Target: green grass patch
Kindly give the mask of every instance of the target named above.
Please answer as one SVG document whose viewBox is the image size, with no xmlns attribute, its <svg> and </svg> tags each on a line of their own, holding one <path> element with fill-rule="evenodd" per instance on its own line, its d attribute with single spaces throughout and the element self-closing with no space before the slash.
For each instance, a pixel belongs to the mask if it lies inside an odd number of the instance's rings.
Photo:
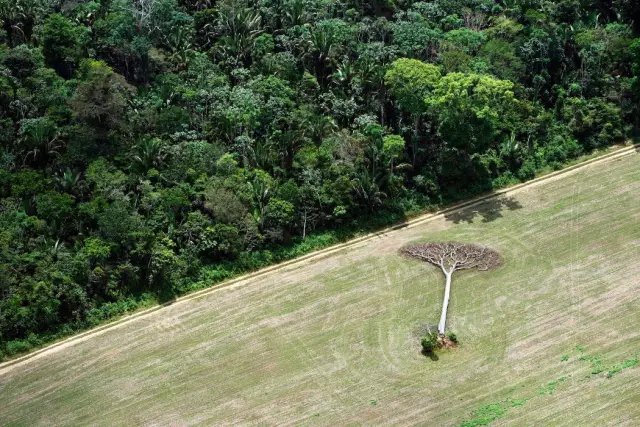
<svg viewBox="0 0 640 427">
<path fill-rule="evenodd" d="M 631 357 L 620 362 L 609 365 L 605 364 L 601 355 L 589 355 L 583 354 L 578 360 L 590 363 L 591 367 L 590 375 L 597 375 L 606 372 L 606 377 L 611 378 L 624 370 L 635 367 L 640 363 L 638 356 Z"/>
<path fill-rule="evenodd" d="M 591 375 L 596 375 L 601 373 L 606 370 L 606 368 L 602 360 L 601 356 L 597 355 L 581 355 L 578 360 L 583 361 L 590 363 L 591 367 Z"/>
<path fill-rule="evenodd" d="M 556 380 L 552 381 L 549 382 L 538 390 L 538 394 L 541 395 L 552 395 L 556 390 L 558 386 L 567 380 L 567 379 L 568 378 L 563 376 Z"/>
<path fill-rule="evenodd" d="M 473 412 L 473 418 L 462 423 L 460 427 L 472 427 L 485 426 L 502 417 L 508 412 L 509 406 L 507 402 L 500 402 L 498 403 L 494 403 L 483 406 Z"/>
<path fill-rule="evenodd" d="M 627 359 L 620 363 L 613 365 L 608 371 L 606 375 L 608 378 L 612 378 L 612 377 L 626 369 L 632 368 L 638 365 L 639 361 L 638 356 Z"/>
</svg>

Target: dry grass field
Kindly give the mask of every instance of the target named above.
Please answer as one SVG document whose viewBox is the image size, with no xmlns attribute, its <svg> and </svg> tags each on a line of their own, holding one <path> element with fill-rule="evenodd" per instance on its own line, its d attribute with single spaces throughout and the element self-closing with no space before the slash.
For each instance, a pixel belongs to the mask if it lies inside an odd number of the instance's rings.
<svg viewBox="0 0 640 427">
<path fill-rule="evenodd" d="M 640 426 L 640 228 L 640 154 L 635 153 L 583 168 L 414 227 L 401 229 L 313 262 L 288 267 L 240 286 L 224 288 L 195 300 L 180 302 L 70 346 L 0 371 L 0 425 L 302 425 L 497 425 Z M 424 323 L 437 323 L 444 282 L 439 269 L 397 256 L 398 248 L 407 243 L 430 240 L 454 240 L 486 244 L 500 251 L 506 264 L 492 272 L 460 272 L 454 276 L 449 324 L 461 341 L 460 348 L 440 353 L 437 361 L 420 354 L 418 332 Z"/>
</svg>

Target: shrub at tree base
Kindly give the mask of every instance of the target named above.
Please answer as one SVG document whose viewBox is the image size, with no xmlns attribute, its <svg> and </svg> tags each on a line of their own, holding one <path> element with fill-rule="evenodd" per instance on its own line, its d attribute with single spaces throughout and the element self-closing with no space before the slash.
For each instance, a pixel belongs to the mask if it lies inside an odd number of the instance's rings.
<svg viewBox="0 0 640 427">
<path fill-rule="evenodd" d="M 440 335 L 437 333 L 428 333 L 421 338 L 422 352 L 423 354 L 428 355 L 432 354 L 439 349 L 444 349 L 453 348 L 457 347 L 458 343 L 458 339 L 455 333 L 450 332 L 445 335 Z"/>
<path fill-rule="evenodd" d="M 438 335 L 435 333 L 430 333 L 426 335 L 421 339 L 421 341 L 422 349 L 425 354 L 434 352 L 438 348 Z"/>
</svg>

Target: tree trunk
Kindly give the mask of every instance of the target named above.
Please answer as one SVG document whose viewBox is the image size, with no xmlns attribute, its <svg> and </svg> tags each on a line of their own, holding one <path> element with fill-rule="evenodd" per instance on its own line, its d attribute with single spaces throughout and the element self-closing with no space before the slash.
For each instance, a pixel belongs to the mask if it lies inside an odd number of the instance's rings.
<svg viewBox="0 0 640 427">
<path fill-rule="evenodd" d="M 414 126 L 412 138 L 412 166 L 414 167 L 416 166 L 419 135 L 420 123 L 420 117 L 419 115 L 415 117 L 414 122 Z"/>
<path fill-rule="evenodd" d="M 445 291 L 444 296 L 440 321 L 438 325 L 438 331 L 440 335 L 445 335 L 446 318 L 447 312 L 450 296 L 451 280 L 452 272 L 444 272 L 446 279 Z"/>
<path fill-rule="evenodd" d="M 304 212 L 303 221 L 303 229 L 302 238 L 303 240 L 306 238 L 306 234 L 307 216 L 307 211 L 305 208 Z"/>
</svg>

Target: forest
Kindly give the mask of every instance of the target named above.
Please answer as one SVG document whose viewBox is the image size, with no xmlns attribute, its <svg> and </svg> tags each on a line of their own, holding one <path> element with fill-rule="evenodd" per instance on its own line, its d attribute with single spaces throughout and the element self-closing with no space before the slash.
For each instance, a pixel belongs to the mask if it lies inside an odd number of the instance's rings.
<svg viewBox="0 0 640 427">
<path fill-rule="evenodd" d="M 400 220 L 406 216 L 532 178 L 541 170 L 556 169 L 579 156 L 635 137 L 640 126 L 640 2 L 633 0 L 98 0 L 0 0 L 0 360 L 149 304 L 168 301 L 187 292 L 335 242 L 352 233 Z"/>
</svg>

